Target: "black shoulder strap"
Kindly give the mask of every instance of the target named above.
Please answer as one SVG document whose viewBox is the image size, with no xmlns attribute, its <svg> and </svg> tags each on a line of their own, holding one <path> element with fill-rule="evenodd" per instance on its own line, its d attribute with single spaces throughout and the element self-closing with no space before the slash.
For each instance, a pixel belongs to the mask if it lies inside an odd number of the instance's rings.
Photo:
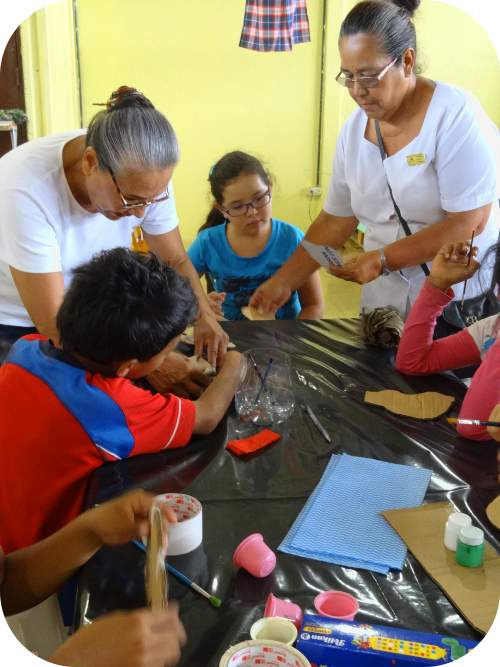
<svg viewBox="0 0 500 667">
<path fill-rule="evenodd" d="M 394 198 L 391 186 L 388 180 L 387 181 L 388 188 L 393 204 L 394 208 L 400 223 L 404 231 L 407 236 L 411 236 L 412 233 L 407 222 L 402 215 L 400 210 Z M 379 122 L 375 120 L 375 127 L 377 138 L 379 148 L 382 160 L 383 162 L 387 156 L 385 151 L 381 134 Z M 426 277 L 430 272 L 428 267 L 425 263 L 420 265 Z"/>
</svg>

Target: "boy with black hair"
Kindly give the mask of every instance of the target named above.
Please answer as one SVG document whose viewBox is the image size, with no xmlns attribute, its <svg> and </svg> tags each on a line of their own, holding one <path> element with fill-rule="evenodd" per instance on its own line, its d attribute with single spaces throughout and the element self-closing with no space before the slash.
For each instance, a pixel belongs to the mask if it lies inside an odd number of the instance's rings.
<svg viewBox="0 0 500 667">
<path fill-rule="evenodd" d="M 38 334 L 26 336 L 15 343 L 0 371 L 0 467 L 2 478 L 0 486 L 0 542 L 6 553 L 31 544 L 51 534 L 81 512 L 88 474 L 105 462 L 186 445 L 193 433 L 209 434 L 224 415 L 234 395 L 240 372 L 241 354 L 234 352 L 228 353 L 220 372 L 200 398 L 193 402 L 173 395 L 153 394 L 134 385 L 131 380 L 146 376 L 160 366 L 164 358 L 177 344 L 180 334 L 196 315 L 196 299 L 188 281 L 153 255 L 117 248 L 101 253 L 74 271 L 74 277 L 58 313 L 57 322 L 62 349 L 57 348 Z"/>
</svg>

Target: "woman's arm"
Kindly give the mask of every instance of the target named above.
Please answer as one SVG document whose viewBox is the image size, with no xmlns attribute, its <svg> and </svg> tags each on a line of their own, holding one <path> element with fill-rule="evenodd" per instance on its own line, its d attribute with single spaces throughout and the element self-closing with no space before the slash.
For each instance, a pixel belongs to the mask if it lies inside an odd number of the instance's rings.
<svg viewBox="0 0 500 667">
<path fill-rule="evenodd" d="M 30 273 L 10 267 L 11 272 L 15 286 L 28 313 L 39 333 L 50 338 L 57 346 L 59 337 L 56 325 L 56 316 L 63 299 L 64 293 L 63 277 L 61 272 L 45 273 Z"/>
<path fill-rule="evenodd" d="M 476 237 L 483 231 L 488 221 L 491 209 L 491 203 L 474 210 L 456 213 L 447 213 L 446 218 L 416 233 L 388 245 L 383 248 L 387 266 L 391 271 L 395 271 L 424 263 L 432 260 L 441 247 L 445 244 L 471 238 L 473 231 Z M 362 284 L 370 282 L 380 276 L 382 269 L 380 252 L 376 250 L 360 255 L 341 267 L 333 267 L 328 271 L 337 277 Z"/>
<path fill-rule="evenodd" d="M 319 271 L 319 269 L 312 274 L 298 290 L 301 307 L 301 311 L 298 319 L 309 320 L 319 319 L 323 317 L 324 307 L 324 303 Z"/>
<path fill-rule="evenodd" d="M 151 251 L 188 279 L 198 300 L 200 311 L 200 316 L 194 327 L 195 348 L 195 354 L 200 357 L 206 348 L 208 360 L 212 367 L 216 365 L 217 360 L 222 361 L 227 349 L 228 336 L 218 323 L 213 313 L 209 302 L 201 285 L 199 277 L 185 250 L 178 228 L 177 227 L 171 231 L 158 235 L 144 234 L 145 239 Z"/>
<path fill-rule="evenodd" d="M 306 281 L 318 268 L 318 264 L 300 245 L 293 254 L 271 278 L 259 286 L 252 296 L 249 305 L 264 312 L 274 312 L 290 299 L 292 292 L 302 286 Z M 313 243 L 327 245 L 338 249 L 355 231 L 358 223 L 355 217 L 339 217 L 322 210 L 307 232 L 305 238 Z"/>
</svg>

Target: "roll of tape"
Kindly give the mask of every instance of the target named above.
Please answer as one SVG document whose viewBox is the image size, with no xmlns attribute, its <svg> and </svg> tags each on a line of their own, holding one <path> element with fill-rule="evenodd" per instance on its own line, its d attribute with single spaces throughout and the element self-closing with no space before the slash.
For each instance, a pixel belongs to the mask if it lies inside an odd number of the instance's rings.
<svg viewBox="0 0 500 667">
<path fill-rule="evenodd" d="M 164 503 L 171 507 L 174 511 L 178 520 L 178 524 L 169 524 L 168 537 L 168 556 L 174 556 L 189 553 L 195 549 L 201 544 L 203 537 L 202 506 L 200 502 L 195 498 L 186 494 L 170 493 L 155 496 L 157 502 Z"/>
<path fill-rule="evenodd" d="M 280 667 L 311 667 L 310 663 L 305 656 L 295 649 L 291 647 L 275 641 L 267 640 L 253 640 L 240 643 L 232 647 L 225 652 L 219 664 L 219 667 L 253 667 L 265 665 L 280 665 Z"/>
</svg>

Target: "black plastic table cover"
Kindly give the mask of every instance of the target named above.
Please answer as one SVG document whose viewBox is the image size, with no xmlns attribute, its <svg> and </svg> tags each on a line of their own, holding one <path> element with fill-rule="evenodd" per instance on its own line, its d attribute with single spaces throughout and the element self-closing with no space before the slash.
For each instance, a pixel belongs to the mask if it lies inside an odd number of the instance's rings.
<svg viewBox="0 0 500 667">
<path fill-rule="evenodd" d="M 363 345 L 357 320 L 318 321 L 228 322 L 223 324 L 240 351 L 256 347 L 278 348 L 291 354 L 296 407 L 291 419 L 276 428 L 282 435 L 282 440 L 250 456 L 238 458 L 224 449 L 228 438 L 241 437 L 241 424 L 232 407 L 227 418 L 210 437 L 195 438 L 187 447 L 105 465 L 91 476 L 87 497 L 88 507 L 118 495 L 135 486 L 157 493 L 184 491 L 198 498 L 203 504 L 204 539 L 201 546 L 189 555 L 170 558 L 172 564 L 224 601 L 218 610 L 170 576 L 170 595 L 180 603 L 180 614 L 189 636 L 180 665 L 216 667 L 224 651 L 231 645 L 249 638 L 250 625 L 262 616 L 265 600 L 270 592 L 299 604 L 305 612 L 314 612 L 313 599 L 318 592 L 332 588 L 349 592 L 360 601 L 358 621 L 480 639 L 410 553 L 402 571 L 384 576 L 364 570 L 345 568 L 277 552 L 277 568 L 267 579 L 257 579 L 232 565 L 233 550 L 247 534 L 260 532 L 275 551 L 320 478 L 332 453 L 346 453 L 397 463 L 422 466 L 433 471 L 425 502 L 450 501 L 458 511 L 465 511 L 485 530 L 487 539 L 499 550 L 500 535 L 485 516 L 485 507 L 497 494 L 495 442 L 478 443 L 461 439 L 443 417 L 429 422 L 400 417 L 363 402 L 364 390 L 396 389 L 404 392 L 439 391 L 456 396 L 457 409 L 466 389 L 451 373 L 412 379 L 393 370 L 393 353 Z M 133 543 L 118 547 L 101 549 L 80 572 L 75 625 L 82 624 L 117 608 L 128 609 L 144 606 L 144 555 Z M 300 406 L 309 404 L 332 437 L 332 444 L 327 443 Z"/>
</svg>

